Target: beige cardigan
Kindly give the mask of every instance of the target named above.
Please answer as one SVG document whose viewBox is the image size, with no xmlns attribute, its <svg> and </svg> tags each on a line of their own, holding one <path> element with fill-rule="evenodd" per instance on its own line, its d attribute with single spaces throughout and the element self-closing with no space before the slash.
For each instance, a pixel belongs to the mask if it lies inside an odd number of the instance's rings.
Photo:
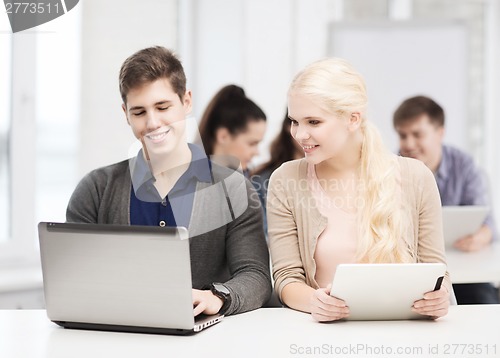
<svg viewBox="0 0 500 358">
<path fill-rule="evenodd" d="M 318 208 L 314 205 L 308 205 L 314 200 L 307 183 L 307 162 L 304 158 L 285 163 L 272 174 L 268 188 L 267 207 L 268 231 L 274 278 L 276 291 L 281 299 L 281 290 L 290 282 L 302 282 L 316 289 L 318 285 L 315 279 L 316 267 L 314 256 L 317 239 L 327 224 L 327 219 L 320 214 Z M 442 226 L 442 217 L 440 197 L 435 179 L 431 171 L 420 161 L 408 158 L 398 157 L 401 169 L 401 175 L 402 195 L 412 210 L 411 214 L 412 222 L 407 240 L 412 243 L 415 249 L 414 256 L 417 262 L 445 262 L 444 245 Z M 448 272 L 443 283 L 452 293 Z"/>
</svg>

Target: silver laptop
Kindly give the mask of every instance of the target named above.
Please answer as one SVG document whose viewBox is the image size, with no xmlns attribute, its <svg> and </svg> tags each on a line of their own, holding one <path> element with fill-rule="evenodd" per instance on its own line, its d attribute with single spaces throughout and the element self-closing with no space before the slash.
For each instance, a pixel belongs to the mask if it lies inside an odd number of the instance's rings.
<svg viewBox="0 0 500 358">
<path fill-rule="evenodd" d="M 331 295 L 344 300 L 350 311 L 348 320 L 393 320 L 424 319 L 428 317 L 413 312 L 411 308 L 414 302 L 422 298 L 425 293 L 439 289 L 446 271 L 446 265 L 442 263 L 414 263 L 410 264 L 338 264 L 332 285 Z"/>
<path fill-rule="evenodd" d="M 188 334 L 197 332 L 220 321 L 221 315 L 199 317 L 196 322 L 193 316 L 192 287 L 188 233 L 186 229 L 181 227 L 176 228 L 143 226 L 126 226 L 66 223 L 53 223 L 41 222 L 38 226 L 46 308 L 49 319 L 66 328 L 105 330 L 164 334 Z"/>
<path fill-rule="evenodd" d="M 470 234 L 472 234 L 478 230 L 484 222 L 489 212 L 489 207 L 485 206 L 442 206 L 443 222 L 443 231 L 446 248 L 452 248 L 455 241 Z"/>
</svg>

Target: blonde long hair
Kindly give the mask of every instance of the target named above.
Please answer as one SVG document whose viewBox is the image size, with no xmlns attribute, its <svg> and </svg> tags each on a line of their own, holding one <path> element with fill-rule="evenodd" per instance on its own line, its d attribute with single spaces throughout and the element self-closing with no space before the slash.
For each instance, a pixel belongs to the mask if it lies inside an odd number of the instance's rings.
<svg viewBox="0 0 500 358">
<path fill-rule="evenodd" d="M 366 119 L 367 97 L 365 82 L 362 77 L 347 61 L 337 58 L 329 58 L 312 63 L 296 75 L 288 91 L 306 95 L 321 105 L 323 109 L 341 118 L 350 117 L 352 113 L 357 112 L 361 114 L 361 124 L 360 129 L 363 135 L 361 154 L 359 195 L 364 204 L 358 214 L 358 230 L 357 261 L 362 262 L 382 263 L 409 262 L 414 261 L 413 252 L 404 238 L 408 235 L 409 212 L 403 209 L 398 178 L 398 167 L 397 157 L 386 148 L 376 127 Z"/>
</svg>

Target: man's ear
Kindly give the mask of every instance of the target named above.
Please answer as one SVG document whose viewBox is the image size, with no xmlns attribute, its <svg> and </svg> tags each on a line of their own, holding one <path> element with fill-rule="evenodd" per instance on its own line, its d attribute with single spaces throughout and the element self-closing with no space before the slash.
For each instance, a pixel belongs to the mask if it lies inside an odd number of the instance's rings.
<svg viewBox="0 0 500 358">
<path fill-rule="evenodd" d="M 361 114 L 358 112 L 353 112 L 350 117 L 349 120 L 348 126 L 349 130 L 353 131 L 358 129 L 360 127 L 361 123 Z"/>
<path fill-rule="evenodd" d="M 128 124 L 130 125 L 130 124 L 127 111 L 126 106 L 123 102 L 122 107 L 122 109 L 124 113 Z"/>
<path fill-rule="evenodd" d="M 192 95 L 191 90 L 186 90 L 186 92 L 184 96 L 183 103 L 185 110 L 186 114 L 190 114 L 192 109 Z"/>
<path fill-rule="evenodd" d="M 442 143 L 445 133 L 445 127 L 443 126 L 439 126 L 441 127 L 437 127 L 436 129 L 438 136 Z"/>
</svg>

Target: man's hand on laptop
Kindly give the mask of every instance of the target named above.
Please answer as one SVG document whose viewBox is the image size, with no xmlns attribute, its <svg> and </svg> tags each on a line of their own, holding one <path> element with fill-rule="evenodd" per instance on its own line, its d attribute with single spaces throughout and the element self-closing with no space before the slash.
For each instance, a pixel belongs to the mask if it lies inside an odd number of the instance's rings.
<svg viewBox="0 0 500 358">
<path fill-rule="evenodd" d="M 216 314 L 218 313 L 223 305 L 223 300 L 215 295 L 209 290 L 202 290 L 192 289 L 193 303 L 193 307 L 194 317 L 202 313 L 209 315 Z"/>
<path fill-rule="evenodd" d="M 414 302 L 413 308 L 412 309 L 413 311 L 422 315 L 428 316 L 433 319 L 436 319 L 443 316 L 447 314 L 450 302 L 450 296 L 447 288 L 442 284 L 440 290 L 428 292 L 424 294 L 424 298 Z"/>
</svg>

